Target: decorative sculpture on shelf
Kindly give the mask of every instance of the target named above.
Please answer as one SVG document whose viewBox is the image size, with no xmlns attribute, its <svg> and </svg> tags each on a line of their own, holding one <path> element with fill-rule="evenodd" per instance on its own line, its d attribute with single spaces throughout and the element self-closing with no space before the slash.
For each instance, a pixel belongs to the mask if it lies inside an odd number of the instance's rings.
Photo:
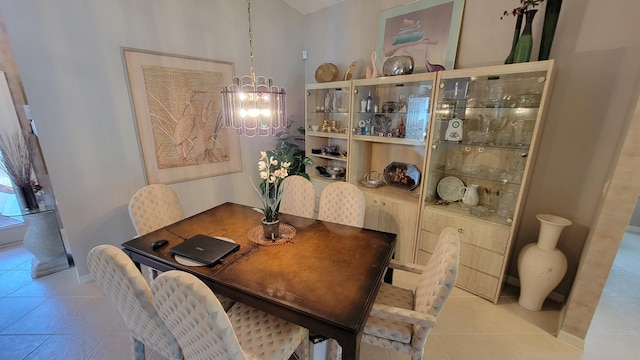
<svg viewBox="0 0 640 360">
<path fill-rule="evenodd" d="M 428 60 L 428 53 L 429 45 L 435 45 L 439 42 L 433 41 L 428 38 L 425 38 L 422 40 L 425 44 L 425 65 L 428 72 L 432 72 L 441 71 L 445 70 L 445 67 L 441 65 L 437 64 L 431 64 Z"/>
<path fill-rule="evenodd" d="M 378 71 L 376 66 L 376 62 L 377 56 L 375 51 L 373 51 L 371 57 L 372 67 L 367 67 L 366 70 L 366 78 L 368 79 L 372 78 L 376 78 L 379 76 Z"/>
</svg>

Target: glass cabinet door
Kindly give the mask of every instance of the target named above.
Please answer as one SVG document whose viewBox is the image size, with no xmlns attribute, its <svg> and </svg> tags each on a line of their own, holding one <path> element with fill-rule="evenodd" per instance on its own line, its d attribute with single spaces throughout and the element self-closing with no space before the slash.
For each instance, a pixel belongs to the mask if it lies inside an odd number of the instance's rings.
<svg viewBox="0 0 640 360">
<path fill-rule="evenodd" d="M 424 180 L 424 167 L 426 160 L 427 137 L 430 118 L 430 110 L 433 101 L 435 74 L 419 74 L 371 79 L 353 80 L 353 91 L 349 174 L 348 181 L 359 186 L 367 188 L 369 192 L 392 195 L 397 198 L 409 200 L 418 204 L 421 185 Z M 371 178 L 379 180 L 382 186 L 372 185 L 366 181 Z"/>
<path fill-rule="evenodd" d="M 438 85 L 434 116 L 431 156 L 428 169 L 429 175 L 426 191 L 427 205 L 443 205 L 447 210 L 484 218 L 490 221 L 507 224 L 512 222 L 523 180 L 525 176 L 531 149 L 539 123 L 539 108 L 547 80 L 547 70 L 516 73 L 489 74 L 474 76 L 457 76 L 453 70 L 449 78 L 443 77 Z M 473 185 L 477 185 L 477 203 L 469 198 L 463 202 L 465 193 Z"/>
<path fill-rule="evenodd" d="M 305 152 L 314 162 L 305 170 L 311 178 L 321 179 L 331 181 L 345 181 L 347 168 L 348 144 L 348 130 L 350 121 L 351 81 L 346 81 L 339 82 L 312 84 L 307 85 L 306 98 L 306 131 Z M 331 173 L 324 172 L 328 167 Z"/>
</svg>

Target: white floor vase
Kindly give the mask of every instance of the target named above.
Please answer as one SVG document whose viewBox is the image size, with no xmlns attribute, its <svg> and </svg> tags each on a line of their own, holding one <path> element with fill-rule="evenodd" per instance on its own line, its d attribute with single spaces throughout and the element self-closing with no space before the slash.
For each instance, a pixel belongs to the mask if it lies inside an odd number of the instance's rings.
<svg viewBox="0 0 640 360">
<path fill-rule="evenodd" d="M 519 304 L 526 309 L 533 311 L 540 311 L 544 301 L 551 292 L 562 280 L 567 270 L 567 258 L 556 246 L 563 229 L 573 223 L 569 220 L 558 216 L 538 213 L 537 217 L 541 225 L 537 243 L 527 244 L 520 253 L 518 259 L 518 271 L 520 279 L 520 291 Z"/>
</svg>

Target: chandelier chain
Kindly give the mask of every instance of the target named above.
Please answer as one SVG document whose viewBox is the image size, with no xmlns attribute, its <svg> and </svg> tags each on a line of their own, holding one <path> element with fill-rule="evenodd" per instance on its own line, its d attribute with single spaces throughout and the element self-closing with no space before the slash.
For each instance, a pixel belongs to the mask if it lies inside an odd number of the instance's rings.
<svg viewBox="0 0 640 360">
<path fill-rule="evenodd" d="M 256 81 L 254 66 L 253 42 L 252 24 L 251 17 L 251 7 L 250 0 L 247 0 L 248 18 L 249 39 L 250 51 L 250 71 L 253 84 L 255 85 Z"/>
</svg>

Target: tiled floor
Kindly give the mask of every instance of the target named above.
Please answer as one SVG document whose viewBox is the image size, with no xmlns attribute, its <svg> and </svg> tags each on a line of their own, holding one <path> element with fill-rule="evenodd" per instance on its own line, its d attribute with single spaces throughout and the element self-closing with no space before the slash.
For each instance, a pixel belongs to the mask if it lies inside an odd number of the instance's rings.
<svg viewBox="0 0 640 360">
<path fill-rule="evenodd" d="M 426 360 L 483 359 L 499 360 L 504 359 L 564 359 L 640 359 L 640 235 L 627 234 L 617 258 L 587 338 L 584 352 L 555 338 L 560 305 L 548 301 L 542 312 L 530 312 L 517 305 L 517 289 L 507 289 L 499 304 L 495 305 L 458 289 L 454 291 L 440 316 L 438 326 L 428 338 Z M 0 249 L 0 359 L 130 359 L 128 333 L 115 306 L 104 297 L 94 282 L 78 284 L 74 268 L 33 280 L 29 277 L 31 256 L 23 247 L 14 245 Z M 362 360 L 408 360 L 408 356 L 363 345 L 361 355 Z M 158 354 L 150 353 L 147 358 L 160 359 Z"/>
</svg>

